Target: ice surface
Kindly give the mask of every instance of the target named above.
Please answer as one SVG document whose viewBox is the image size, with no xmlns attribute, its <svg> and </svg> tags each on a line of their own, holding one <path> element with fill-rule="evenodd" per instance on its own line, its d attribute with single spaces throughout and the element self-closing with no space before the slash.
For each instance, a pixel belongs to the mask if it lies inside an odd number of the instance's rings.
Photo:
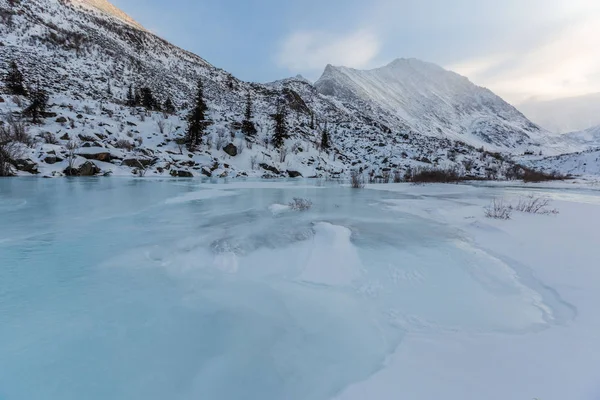
<svg viewBox="0 0 600 400">
<path fill-rule="evenodd" d="M 524 265 L 497 254 L 473 240 L 467 228 L 485 201 L 504 190 L 510 196 L 520 189 L 481 188 L 462 186 L 389 186 L 390 190 L 354 190 L 343 186 L 256 182 L 210 185 L 193 181 L 96 178 L 72 180 L 9 179 L 0 183 L 0 398 L 55 399 L 329 399 L 343 392 L 352 384 L 370 379 L 403 349 L 408 335 L 498 334 L 509 342 L 514 334 L 532 334 L 570 323 L 577 311 Z M 295 197 L 311 198 L 314 208 L 305 212 L 280 212 Z M 467 216 L 451 211 L 466 206 Z M 386 398 L 372 394 L 361 398 Z"/>
</svg>

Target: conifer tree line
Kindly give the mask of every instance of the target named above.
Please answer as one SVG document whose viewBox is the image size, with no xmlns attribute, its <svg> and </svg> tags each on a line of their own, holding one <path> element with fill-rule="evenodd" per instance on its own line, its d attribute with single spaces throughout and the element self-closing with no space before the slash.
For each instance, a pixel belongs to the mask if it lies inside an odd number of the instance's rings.
<svg viewBox="0 0 600 400">
<path fill-rule="evenodd" d="M 9 63 L 7 71 L 4 77 L 4 85 L 7 93 L 17 96 L 26 96 L 30 101 L 29 105 L 23 110 L 23 115 L 31 118 L 33 123 L 40 123 L 46 112 L 49 98 L 48 93 L 38 80 L 37 84 L 32 88 L 27 89 L 25 81 L 24 75 L 19 68 L 16 62 L 14 60 Z"/>
<path fill-rule="evenodd" d="M 129 84 L 125 102 L 128 107 L 143 107 L 149 110 L 158 111 L 163 111 L 169 114 L 173 114 L 176 112 L 176 108 L 170 96 L 167 97 L 162 103 L 156 98 L 152 89 L 146 86 L 134 88 L 133 84 Z"/>
</svg>

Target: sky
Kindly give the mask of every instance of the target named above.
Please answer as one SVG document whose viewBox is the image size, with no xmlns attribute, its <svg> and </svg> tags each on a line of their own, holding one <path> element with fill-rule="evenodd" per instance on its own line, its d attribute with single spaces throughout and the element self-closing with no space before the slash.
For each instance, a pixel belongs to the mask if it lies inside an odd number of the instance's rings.
<svg viewBox="0 0 600 400">
<path fill-rule="evenodd" d="M 366 69 L 382 66 L 396 59 L 413 57 L 435 63 L 468 77 L 476 84 L 487 87 L 514 104 L 533 99 L 545 100 L 577 96 L 600 91 L 600 0 L 310 0 L 296 1 L 274 0 L 112 0 L 113 3 L 154 33 L 247 81 L 266 82 L 300 74 L 312 80 L 318 79 L 327 64 Z"/>
</svg>

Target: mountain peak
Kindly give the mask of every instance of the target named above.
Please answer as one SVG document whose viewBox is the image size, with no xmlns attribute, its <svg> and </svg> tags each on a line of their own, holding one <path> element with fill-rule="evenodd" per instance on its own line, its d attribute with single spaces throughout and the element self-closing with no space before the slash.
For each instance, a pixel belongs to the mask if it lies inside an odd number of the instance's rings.
<svg viewBox="0 0 600 400">
<path fill-rule="evenodd" d="M 443 137 L 466 142 L 477 147 L 483 146 L 492 149 L 511 149 L 528 145 L 539 135 L 540 129 L 529 121 L 513 107 L 488 90 L 477 86 L 464 77 L 434 64 L 413 58 L 399 58 L 382 67 L 369 70 L 359 70 L 350 68 L 327 66 L 321 78 L 314 85 L 321 94 L 334 97 L 348 105 L 359 104 L 370 113 L 371 119 L 399 129 L 407 129 L 437 137 Z"/>
<path fill-rule="evenodd" d="M 143 26 L 141 25 L 128 15 L 110 2 L 106 0 L 68 0 L 74 5 L 79 6 L 90 9 L 99 11 L 106 15 L 117 19 L 131 26 L 141 30 L 145 30 Z"/>
</svg>

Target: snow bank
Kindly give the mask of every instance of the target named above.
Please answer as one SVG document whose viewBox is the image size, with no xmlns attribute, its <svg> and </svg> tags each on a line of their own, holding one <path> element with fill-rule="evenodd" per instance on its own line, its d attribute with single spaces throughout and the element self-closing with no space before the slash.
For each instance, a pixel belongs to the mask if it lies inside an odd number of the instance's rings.
<svg viewBox="0 0 600 400">
<path fill-rule="evenodd" d="M 329 223 L 322 222 L 315 224 L 314 228 L 316 232 L 312 249 L 310 256 L 302 272 L 299 277 L 301 281 L 332 286 L 348 286 L 360 276 L 361 263 L 356 249 L 351 242 L 351 232 L 347 227 L 333 225 Z"/>
</svg>

